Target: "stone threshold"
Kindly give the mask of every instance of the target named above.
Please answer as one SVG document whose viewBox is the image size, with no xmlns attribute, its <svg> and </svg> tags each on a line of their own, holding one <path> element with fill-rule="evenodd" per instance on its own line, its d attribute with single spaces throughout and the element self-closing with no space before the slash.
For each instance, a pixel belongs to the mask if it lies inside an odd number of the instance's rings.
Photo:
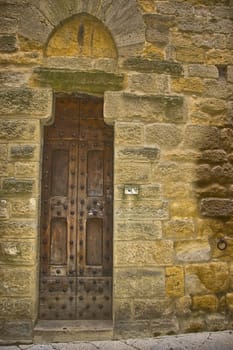
<svg viewBox="0 0 233 350">
<path fill-rule="evenodd" d="M 41 344 L 61 342 L 88 341 L 101 340 L 106 340 L 113 339 L 113 322 L 110 320 L 39 320 L 35 326 L 34 330 L 33 339 L 33 343 L 37 344 Z"/>
</svg>

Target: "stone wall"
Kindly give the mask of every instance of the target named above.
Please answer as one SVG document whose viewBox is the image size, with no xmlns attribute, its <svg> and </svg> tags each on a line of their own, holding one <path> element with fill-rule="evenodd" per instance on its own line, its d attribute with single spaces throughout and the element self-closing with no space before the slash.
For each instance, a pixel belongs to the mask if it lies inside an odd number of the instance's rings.
<svg viewBox="0 0 233 350">
<path fill-rule="evenodd" d="M 233 32 L 232 28 L 233 0 L 198 0 L 176 1 L 138 0 L 123 1 L 75 0 L 61 1 L 5 0 L 0 3 L 0 148 L 0 302 L 0 332 L 2 340 L 32 340 L 32 330 L 37 317 L 38 283 L 38 231 L 39 221 L 41 153 L 43 136 L 42 127 L 52 116 L 52 92 L 62 91 L 104 94 L 105 104 L 105 121 L 115 126 L 114 205 L 114 330 L 116 338 L 226 329 L 233 326 L 233 232 L 232 225 L 233 203 L 233 133 L 232 129 L 233 81 Z M 72 28 L 84 12 L 90 27 L 94 23 L 98 23 L 97 50 L 91 51 L 87 41 L 77 40 L 78 51 L 72 41 L 71 50 L 59 47 L 67 41 L 62 28 Z M 125 185 L 135 185 L 140 192 L 135 195 L 125 194 Z M 107 38 L 108 44 L 104 41 L 100 38 Z"/>
</svg>

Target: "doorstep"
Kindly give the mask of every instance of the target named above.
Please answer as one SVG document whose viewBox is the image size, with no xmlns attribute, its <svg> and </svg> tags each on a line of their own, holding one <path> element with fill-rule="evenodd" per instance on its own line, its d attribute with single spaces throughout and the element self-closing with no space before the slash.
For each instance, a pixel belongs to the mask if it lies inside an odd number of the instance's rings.
<svg viewBox="0 0 233 350">
<path fill-rule="evenodd" d="M 104 340 L 109 340 L 113 339 L 113 322 L 108 320 L 44 320 L 39 320 L 34 329 L 33 339 L 33 343 L 37 344 L 41 344 L 57 342 L 68 342 L 81 341 Z"/>
</svg>

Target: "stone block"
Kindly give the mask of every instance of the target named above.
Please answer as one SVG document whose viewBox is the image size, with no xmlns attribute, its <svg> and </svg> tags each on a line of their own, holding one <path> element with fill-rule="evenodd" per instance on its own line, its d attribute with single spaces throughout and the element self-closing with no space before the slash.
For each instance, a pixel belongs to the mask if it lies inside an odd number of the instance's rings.
<svg viewBox="0 0 233 350">
<path fill-rule="evenodd" d="M 10 89 L 1 89 L 0 93 L 1 115 L 5 116 L 6 115 L 30 115 L 34 117 L 39 116 L 43 117 L 47 117 L 51 115 L 52 101 L 52 97 L 51 90 L 47 89 L 42 89 L 18 88 Z"/>
<path fill-rule="evenodd" d="M 143 16 L 146 26 L 146 41 L 154 43 L 158 45 L 167 45 L 169 41 L 169 35 L 170 29 L 174 26 L 175 22 L 175 17 L 173 16 L 167 16 L 159 14 L 146 14 Z"/>
<path fill-rule="evenodd" d="M 228 151 L 228 152 L 233 150 L 233 130 L 230 128 L 223 128 L 220 133 L 222 148 L 223 146 L 224 150 Z"/>
<path fill-rule="evenodd" d="M 33 162 L 16 162 L 15 165 L 15 176 L 18 178 L 36 178 L 38 173 L 39 173 L 39 163 Z"/>
<path fill-rule="evenodd" d="M 179 77 L 181 78 L 172 78 L 171 85 L 172 91 L 179 93 L 192 94 L 202 94 L 204 91 L 205 86 L 201 78 L 197 77 L 189 77 L 185 78 Z"/>
<path fill-rule="evenodd" d="M 189 47 L 176 47 L 175 49 L 176 59 L 178 62 L 187 63 L 204 63 L 205 61 L 205 50 L 204 48 L 200 48 L 193 46 L 191 51 Z M 201 75 L 194 75 L 192 76 L 197 76 L 199 77 Z"/>
<path fill-rule="evenodd" d="M 0 199 L 0 220 L 7 220 L 9 217 L 9 205 L 8 201 L 4 199 Z"/>
<path fill-rule="evenodd" d="M 232 98 L 233 90 L 233 88 L 232 84 L 228 84 L 224 79 L 219 80 L 211 79 L 205 79 L 204 82 L 203 96 L 219 99 L 227 99 Z"/>
<path fill-rule="evenodd" d="M 125 320 L 130 320 L 132 317 L 132 310 L 131 301 L 126 300 L 122 299 L 122 300 L 115 299 L 114 304 L 114 313 L 116 321 Z"/>
<path fill-rule="evenodd" d="M 186 317 L 191 314 L 191 310 L 192 300 L 190 296 L 183 296 L 181 297 L 176 299 L 175 306 L 175 311 L 177 316 L 184 316 Z"/>
<path fill-rule="evenodd" d="M 6 70 L 8 71 L 3 70 L 5 71 L 0 71 L 0 80 L 1 88 L 5 87 L 6 88 L 10 88 L 19 87 L 17 86 L 23 87 L 23 85 L 27 84 L 30 78 L 31 74 L 30 70 L 29 72 L 12 71 Z"/>
<path fill-rule="evenodd" d="M 189 77 L 193 77 L 210 78 L 217 79 L 219 75 L 217 67 L 214 65 L 193 64 L 192 64 L 189 64 L 187 67 L 187 73 Z"/>
<path fill-rule="evenodd" d="M 212 312 L 212 313 L 217 311 L 219 302 L 218 303 L 218 298 L 214 295 L 203 295 L 199 296 L 194 296 L 192 302 L 192 306 L 193 310 L 201 310 L 207 312 Z"/>
<path fill-rule="evenodd" d="M 202 332 L 206 330 L 206 325 L 204 317 L 191 315 L 189 318 L 185 318 L 185 319 L 181 321 L 180 326 L 180 331 L 183 333 L 191 333 Z"/>
<path fill-rule="evenodd" d="M 233 293 L 227 293 L 226 298 L 226 302 L 228 309 L 232 315 L 233 313 Z"/>
<path fill-rule="evenodd" d="M 183 182 L 188 183 L 193 181 L 195 174 L 195 164 L 191 163 L 185 163 L 169 161 L 163 161 L 165 162 L 160 162 L 157 166 L 157 164 L 153 165 L 152 170 L 152 180 L 157 183 L 161 182 L 161 183 L 166 185 L 172 182 Z"/>
<path fill-rule="evenodd" d="M 173 61 L 159 60 L 148 59 L 140 57 L 132 57 L 127 59 L 123 62 L 123 66 L 126 70 L 127 69 L 140 72 L 162 74 L 166 74 L 174 76 L 179 76 L 183 75 L 183 68 L 181 64 Z"/>
<path fill-rule="evenodd" d="M 224 185 L 225 185 L 232 182 L 233 171 L 233 167 L 232 164 L 228 163 L 226 163 L 222 165 L 217 165 L 212 168 L 211 173 L 214 180 Z"/>
<path fill-rule="evenodd" d="M 14 298 L 0 297 L 0 302 L 1 318 L 11 320 L 18 319 L 16 320 L 25 319 L 31 319 L 32 317 L 32 313 L 33 307 L 31 298 L 27 298 L 23 297 Z"/>
<path fill-rule="evenodd" d="M 35 242 L 33 241 L 9 241 L 1 240 L 0 243 L 0 262 L 6 264 L 11 263 L 25 265 L 30 265 L 34 263 L 36 255 Z"/>
<path fill-rule="evenodd" d="M 158 320 L 153 320 L 151 324 L 151 331 L 153 336 L 166 335 L 173 334 L 177 334 L 179 331 L 179 323 L 176 317 L 168 317 L 164 316 Z"/>
<path fill-rule="evenodd" d="M 211 251 L 209 243 L 207 240 L 198 240 L 194 241 L 189 241 L 175 242 L 175 246 L 176 258 L 179 262 L 196 262 L 209 261 L 211 257 Z"/>
<path fill-rule="evenodd" d="M 229 66 L 227 68 L 227 81 L 231 83 L 233 83 L 233 65 Z"/>
<path fill-rule="evenodd" d="M 184 294 L 184 274 L 183 267 L 179 266 L 174 266 L 170 267 L 166 267 L 166 273 L 165 271 L 166 281 L 166 295 L 169 297 L 182 297 Z"/>
<path fill-rule="evenodd" d="M 146 73 L 132 73 L 128 75 L 128 87 L 132 92 L 135 91 L 141 91 L 146 93 L 163 94 L 168 93 L 169 91 L 168 76 L 164 74 L 158 75 L 160 74 Z"/>
<path fill-rule="evenodd" d="M 1 282 L 0 291 L 0 296 L 10 297 L 23 296 L 30 296 L 34 287 L 35 282 L 34 275 L 34 271 L 25 268 L 23 269 L 18 267 L 12 268 L 7 267 L 1 264 L 0 269 L 0 273 L 2 284 Z M 8 249 L 12 249 L 11 252 L 13 251 L 13 245 Z M 1 248 L 3 247 L 1 243 Z M 4 250 L 2 248 L 1 252 Z"/>
<path fill-rule="evenodd" d="M 28 141 L 37 141 L 39 138 L 40 131 L 39 127 L 39 123 L 35 121 L 31 121 L 11 120 L 5 121 L 7 120 L 1 120 L 0 123 L 0 140 L 13 140 L 11 141 L 17 140 Z"/>
<path fill-rule="evenodd" d="M 150 163 L 140 162 L 128 163 L 130 162 L 123 162 L 119 160 L 119 161 L 116 162 L 115 175 L 115 179 L 116 183 L 130 184 L 135 183 L 148 183 L 150 179 L 151 175 L 151 168 Z"/>
<path fill-rule="evenodd" d="M 0 161 L 0 176 L 8 176 L 9 174 L 9 166 L 6 161 Z"/>
<path fill-rule="evenodd" d="M 163 189 L 163 193 L 166 198 L 173 199 L 175 200 L 182 199 L 182 200 L 190 198 L 190 196 L 193 191 L 192 184 L 190 183 L 185 183 L 181 181 L 183 179 L 180 179 L 180 181 L 173 183 L 175 182 L 167 182 L 165 187 Z"/>
<path fill-rule="evenodd" d="M 34 180 L 24 180 L 12 178 L 7 178 L 9 179 L 4 179 L 2 183 L 2 191 L 3 193 L 12 194 L 27 194 L 32 193 L 34 186 Z"/>
<path fill-rule="evenodd" d="M 156 220 L 164 220 L 168 219 L 169 215 L 168 209 L 168 201 L 163 201 L 156 200 L 154 201 L 133 201 L 125 202 L 115 201 L 115 218 L 120 220 L 124 219 L 137 220 L 149 219 Z"/>
<path fill-rule="evenodd" d="M 172 124 L 161 124 L 155 123 L 157 124 L 152 124 L 145 126 L 145 141 L 147 145 L 151 145 L 154 144 L 166 149 L 170 149 L 176 147 L 181 143 L 182 139 L 182 130 L 178 127 Z"/>
<path fill-rule="evenodd" d="M 173 307 L 173 303 L 172 305 L 171 299 L 165 298 L 157 298 L 155 299 L 148 299 L 144 300 L 138 299 L 140 300 L 134 300 L 134 318 L 139 320 L 143 320 L 161 318 L 164 314 L 167 315 L 172 314 L 174 308 Z"/>
<path fill-rule="evenodd" d="M 211 168 L 209 164 L 200 164 L 196 169 L 195 180 L 200 184 L 205 184 L 211 181 L 212 179 L 212 177 Z"/>
<path fill-rule="evenodd" d="M 206 320 L 207 326 L 207 330 L 213 332 L 219 331 L 223 331 L 223 330 L 227 329 L 227 322 L 225 316 L 220 314 L 209 314 L 211 315 L 207 315 Z"/>
<path fill-rule="evenodd" d="M 116 339 L 125 338 L 133 338 L 146 337 L 150 337 L 151 335 L 150 327 L 150 323 L 151 322 L 142 320 L 144 321 L 139 320 L 141 321 L 123 321 L 119 322 L 119 321 L 115 324 L 114 331 L 114 332 Z"/>
<path fill-rule="evenodd" d="M 229 282 L 229 275 L 227 263 L 223 262 L 210 262 L 212 263 L 195 264 L 187 266 L 185 272 L 187 293 L 192 295 L 199 294 L 218 293 L 225 292 L 228 290 Z M 200 285 L 197 287 L 198 280 Z M 187 278 L 190 278 L 190 281 L 187 281 Z M 193 279 L 189 277 L 194 277 Z"/>
<path fill-rule="evenodd" d="M 120 298 L 128 298 L 128 300 L 134 298 L 144 298 L 165 297 L 165 278 L 164 269 L 156 267 L 152 269 L 146 268 L 128 268 L 120 269 L 119 268 L 115 270 L 115 279 L 114 284 L 115 294 Z"/>
<path fill-rule="evenodd" d="M 204 162 L 211 163 L 223 163 L 227 161 L 227 154 L 224 150 L 220 149 L 215 149 L 217 150 L 206 150 L 201 153 L 201 155 L 200 160 Z"/>
<path fill-rule="evenodd" d="M 14 34 L 16 32 L 17 28 L 17 19 L 15 18 L 10 18 L 7 16 L 5 17 L 1 16 L 0 27 L 0 32 L 6 34 Z M 2 6 L 1 9 L 2 11 Z M 2 13 L 1 14 L 2 16 Z"/>
<path fill-rule="evenodd" d="M 19 218 L 31 218 L 36 216 L 37 212 L 37 202 L 35 198 L 26 199 L 22 198 L 20 199 L 13 199 L 10 201 L 11 205 L 11 213 L 12 217 Z"/>
<path fill-rule="evenodd" d="M 194 200 L 190 198 L 178 198 L 171 201 L 170 206 L 170 214 L 174 219 L 181 218 L 194 218 L 198 216 L 198 211 L 197 204 L 196 200 Z"/>
<path fill-rule="evenodd" d="M 216 49 L 218 48 L 210 50 L 206 53 L 206 60 L 208 64 L 228 64 L 232 65 L 233 63 L 232 53 L 232 49 Z"/>
<path fill-rule="evenodd" d="M 11 53 L 17 51 L 17 43 L 16 36 L 13 34 L 1 34 L 0 37 L 0 52 L 7 53 Z"/>
<path fill-rule="evenodd" d="M 144 126 L 143 124 L 139 124 L 129 123 L 131 124 L 123 123 L 116 123 L 115 128 L 115 141 L 117 145 L 143 145 L 144 137 Z"/>
<path fill-rule="evenodd" d="M 165 96 L 161 95 L 145 95 L 122 92 L 105 92 L 105 98 L 104 113 L 106 120 L 130 121 L 159 122 L 157 123 L 165 122 L 178 123 L 184 121 L 183 110 L 183 97 L 174 95 Z"/>
<path fill-rule="evenodd" d="M 158 160 L 159 159 L 160 151 L 158 148 L 154 147 L 135 148 L 131 148 L 127 147 L 129 148 L 121 148 L 116 151 L 117 159 L 120 160 L 127 160 L 130 162 L 138 161 L 149 162 L 153 162 Z"/>
<path fill-rule="evenodd" d="M 21 144 L 17 145 L 14 145 L 10 146 L 10 155 L 12 159 L 23 160 L 31 159 L 35 160 L 35 157 L 37 160 L 36 153 L 38 152 L 37 145 L 26 145 Z"/>
<path fill-rule="evenodd" d="M 172 220 L 163 223 L 163 233 L 165 238 L 176 240 L 186 240 L 190 239 L 191 240 L 195 238 L 196 234 L 193 220 L 187 219 L 183 220 Z"/>
<path fill-rule="evenodd" d="M 147 221 L 143 222 L 131 221 L 126 221 L 122 222 L 116 222 L 115 240 L 122 240 L 132 241 L 136 240 L 143 241 L 150 240 L 148 241 L 159 239 L 162 237 L 162 230 L 161 223 L 159 222 Z"/>
<path fill-rule="evenodd" d="M 219 118 L 219 114 L 224 113 L 226 112 L 227 108 L 227 106 L 226 101 L 225 101 L 221 99 L 210 98 L 206 98 L 204 99 L 200 99 L 196 105 L 197 111 L 201 110 L 202 111 L 205 113 L 207 113 L 212 116 L 217 115 L 218 115 Z"/>
<path fill-rule="evenodd" d="M 5 321 L 4 324 L 3 328 L 1 330 L 1 338 L 4 339 L 10 339 L 11 341 L 16 340 L 31 340 L 32 338 L 33 325 L 31 320 L 24 320 L 16 321 L 18 320 L 13 320 L 11 321 Z M 15 346 L 15 349 L 14 348 L 12 345 L 9 350 L 18 350 L 17 346 Z"/>
<path fill-rule="evenodd" d="M 165 266 L 173 264 L 173 242 L 168 240 L 163 241 L 132 241 L 134 242 L 126 241 L 116 241 L 115 246 L 115 265 L 118 266 Z"/>
<path fill-rule="evenodd" d="M 201 200 L 200 207 L 200 211 L 203 216 L 208 217 L 228 217 L 232 215 L 233 213 L 233 201 L 232 199 L 222 198 L 206 198 Z"/>
<path fill-rule="evenodd" d="M 199 187 L 195 188 L 195 192 L 198 198 L 199 197 L 203 198 L 210 197 L 227 197 L 229 194 L 229 190 L 225 187 L 218 184 L 213 184 L 206 187 Z"/>
<path fill-rule="evenodd" d="M 211 126 L 191 125 L 187 125 L 185 132 L 184 139 L 184 147 L 195 149 L 205 150 L 206 149 L 218 149 L 220 145 L 220 130 L 216 127 Z"/>
<path fill-rule="evenodd" d="M 16 238 L 14 239 L 21 238 L 19 239 L 26 238 L 32 238 L 37 236 L 37 224 L 34 220 L 34 222 L 22 221 L 8 221 L 6 222 L 0 222 L 0 237 L 3 238 Z"/>
</svg>

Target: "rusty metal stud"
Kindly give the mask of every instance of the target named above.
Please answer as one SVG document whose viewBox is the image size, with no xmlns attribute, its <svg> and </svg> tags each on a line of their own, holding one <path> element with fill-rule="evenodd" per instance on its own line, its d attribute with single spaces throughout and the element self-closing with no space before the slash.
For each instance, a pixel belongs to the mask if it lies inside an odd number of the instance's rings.
<svg viewBox="0 0 233 350">
<path fill-rule="evenodd" d="M 109 256 L 105 256 L 105 260 L 109 261 L 110 259 L 110 257 Z"/>
<path fill-rule="evenodd" d="M 74 243 L 72 239 L 70 242 L 70 245 L 73 245 Z"/>
<path fill-rule="evenodd" d="M 59 205 L 61 205 L 61 201 L 59 199 L 56 204 Z"/>
<path fill-rule="evenodd" d="M 81 247 L 83 244 L 83 240 L 79 240 L 81 241 L 79 243 Z"/>
<path fill-rule="evenodd" d="M 76 133 L 72 133 L 72 136 L 75 137 L 78 135 Z"/>
<path fill-rule="evenodd" d="M 81 254 L 79 260 L 82 261 L 83 260 L 83 256 Z"/>
<path fill-rule="evenodd" d="M 93 318 L 96 318 L 96 314 L 94 313 L 92 313 Z"/>
<path fill-rule="evenodd" d="M 73 230 L 74 228 L 73 224 L 72 226 L 71 224 L 70 229 Z"/>
<path fill-rule="evenodd" d="M 72 188 L 70 189 L 73 189 L 75 188 L 75 185 L 73 184 L 72 183 L 70 187 Z"/>
<path fill-rule="evenodd" d="M 80 225 L 80 229 L 82 232 L 83 228 L 83 225 Z"/>
<path fill-rule="evenodd" d="M 84 185 L 81 185 L 80 188 L 82 190 L 85 188 Z"/>
<path fill-rule="evenodd" d="M 83 269 L 80 269 L 80 274 L 82 275 L 84 273 Z M 81 282 L 80 281 L 80 283 L 81 283 Z"/>
<path fill-rule="evenodd" d="M 66 310 L 66 305 L 63 304 L 61 308 L 64 310 L 65 308 Z"/>
<path fill-rule="evenodd" d="M 73 280 L 71 280 L 70 279 L 69 284 L 73 284 Z"/>
<path fill-rule="evenodd" d="M 88 289 L 87 287 L 86 292 L 89 293 L 90 291 L 89 287 Z"/>
<path fill-rule="evenodd" d="M 48 281 L 44 280 L 42 282 L 43 284 L 47 284 L 45 283 Z"/>
<path fill-rule="evenodd" d="M 103 288 L 99 287 L 98 290 L 99 293 L 103 293 Z"/>
<path fill-rule="evenodd" d="M 49 289 L 49 292 L 53 292 L 53 288 L 51 286 Z"/>
<path fill-rule="evenodd" d="M 47 257 L 45 254 L 42 258 L 43 258 L 44 261 L 45 259 L 46 261 Z"/>
<path fill-rule="evenodd" d="M 59 132 L 59 137 L 63 137 L 64 136 L 64 132 Z"/>
<path fill-rule="evenodd" d="M 47 225 L 43 225 L 43 230 L 46 230 L 47 229 Z"/>
<path fill-rule="evenodd" d="M 93 284 L 95 285 L 97 283 L 96 280 L 93 280 Z"/>
<path fill-rule="evenodd" d="M 94 302 L 96 300 L 96 296 L 93 296 L 92 299 Z"/>
<path fill-rule="evenodd" d="M 43 241 L 43 244 L 47 244 L 47 239 L 43 239 L 42 243 Z"/>
<path fill-rule="evenodd" d="M 79 312 L 79 316 L 82 317 L 83 313 L 81 312 Z"/>
<path fill-rule="evenodd" d="M 59 313 L 56 313 L 55 316 L 56 317 L 58 318 L 59 317 Z"/>
<path fill-rule="evenodd" d="M 73 211 L 71 211 L 70 214 L 73 215 L 76 213 Z"/>
<path fill-rule="evenodd" d="M 107 300 L 109 300 L 109 296 L 105 296 L 103 297 Z"/>
<path fill-rule="evenodd" d="M 85 203 L 84 198 L 83 200 L 82 198 L 80 202 L 83 206 Z"/>
<path fill-rule="evenodd" d="M 71 171 L 71 175 L 75 176 L 73 175 L 75 175 L 75 171 Z"/>
<path fill-rule="evenodd" d="M 48 308 L 51 310 L 52 308 L 52 306 L 50 304 Z"/>
<path fill-rule="evenodd" d="M 61 212 L 59 211 L 57 211 L 57 215 L 60 216 L 61 214 Z"/>
<path fill-rule="evenodd" d="M 60 274 L 61 271 L 58 269 L 56 271 L 57 274 Z M 56 282 L 57 284 L 57 281 Z M 58 283 L 59 283 L 59 282 L 58 281 Z"/>
<path fill-rule="evenodd" d="M 72 301 L 73 301 L 74 298 L 73 297 L 69 297 L 69 300 Z"/>
<path fill-rule="evenodd" d="M 73 260 L 74 258 L 74 256 L 72 255 L 70 255 L 70 259 Z"/>
<path fill-rule="evenodd" d="M 88 309 L 90 308 L 90 305 L 88 304 L 86 304 L 85 308 Z"/>
<path fill-rule="evenodd" d="M 59 301 L 59 297 L 54 298 L 57 300 L 55 301 Z"/>
<path fill-rule="evenodd" d="M 64 287 L 63 290 L 63 292 L 67 292 L 67 288 Z"/>
<path fill-rule="evenodd" d="M 93 273 L 94 276 L 97 272 L 96 270 L 93 270 L 92 274 Z"/>
<path fill-rule="evenodd" d="M 75 157 L 73 155 L 71 158 L 72 161 L 75 161 Z"/>
<path fill-rule="evenodd" d="M 84 212 L 82 211 L 80 211 L 80 216 L 83 216 L 84 214 Z"/>
<path fill-rule="evenodd" d="M 103 307 L 102 303 L 101 305 L 100 303 L 98 306 L 99 309 L 102 309 Z"/>
<path fill-rule="evenodd" d="M 66 211 L 68 207 L 67 204 L 64 204 L 63 206 Z"/>
<path fill-rule="evenodd" d="M 72 199 L 71 202 L 72 206 L 75 202 L 74 199 Z"/>
<path fill-rule="evenodd" d="M 108 286 L 109 285 L 109 281 L 106 281 L 106 285 Z"/>
<path fill-rule="evenodd" d="M 79 298 L 79 300 L 83 300 L 83 296 L 80 295 Z"/>
</svg>

